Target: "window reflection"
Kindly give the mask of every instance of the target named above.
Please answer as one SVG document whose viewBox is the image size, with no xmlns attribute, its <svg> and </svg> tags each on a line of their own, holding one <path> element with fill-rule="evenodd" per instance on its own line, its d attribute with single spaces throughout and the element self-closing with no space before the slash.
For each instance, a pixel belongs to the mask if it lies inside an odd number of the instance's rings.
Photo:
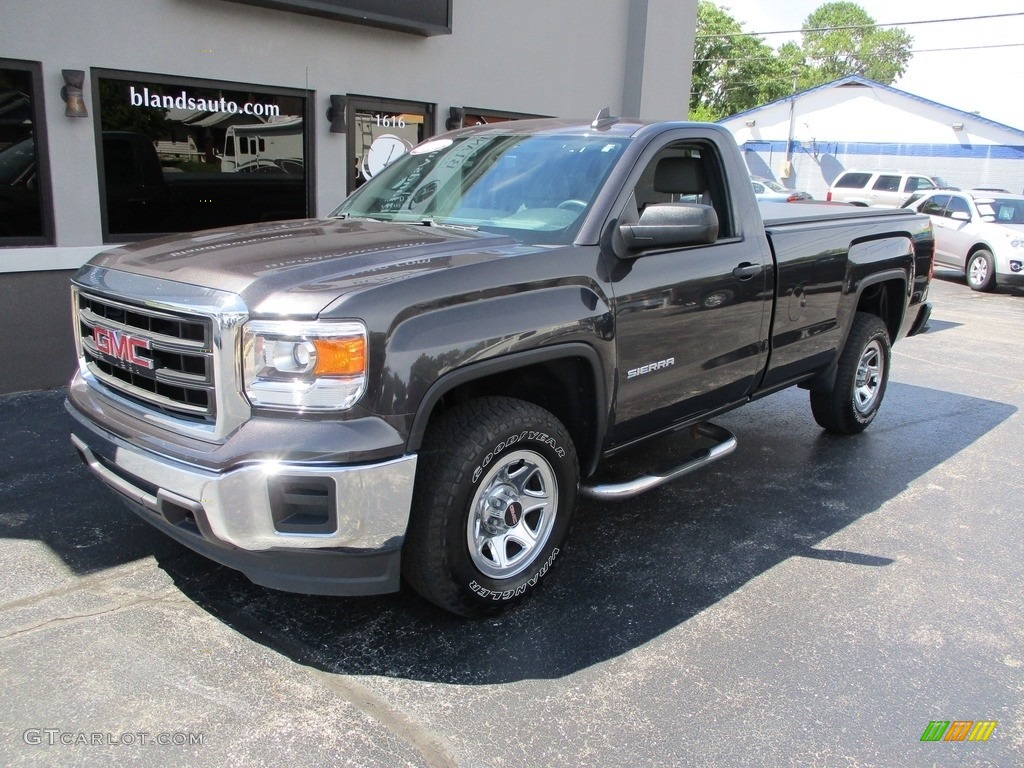
<svg viewBox="0 0 1024 768">
<path fill-rule="evenodd" d="M 36 124 L 34 110 L 32 72 L 25 70 L 0 67 L 0 239 L 31 239 L 44 237 L 42 201 L 36 161 Z"/>
<path fill-rule="evenodd" d="M 185 231 L 307 216 L 307 192 L 305 98 L 250 89 L 216 87 L 189 81 L 170 83 L 131 78 L 101 77 L 98 82 L 106 236 L 116 236 Z"/>
</svg>

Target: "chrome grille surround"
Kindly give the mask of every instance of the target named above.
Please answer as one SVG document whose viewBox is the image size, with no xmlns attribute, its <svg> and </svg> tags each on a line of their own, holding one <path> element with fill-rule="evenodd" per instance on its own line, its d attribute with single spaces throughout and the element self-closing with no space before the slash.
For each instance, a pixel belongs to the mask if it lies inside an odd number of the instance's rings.
<svg viewBox="0 0 1024 768">
<path fill-rule="evenodd" d="M 137 417 L 177 433 L 212 442 L 223 441 L 250 416 L 250 408 L 242 393 L 237 353 L 241 328 L 249 313 L 238 294 L 94 266 L 84 267 L 72 280 L 72 302 L 79 369 L 88 385 Z M 97 328 L 122 344 L 121 355 L 99 348 L 94 337 Z M 133 344 L 131 360 L 125 359 L 125 343 Z"/>
</svg>

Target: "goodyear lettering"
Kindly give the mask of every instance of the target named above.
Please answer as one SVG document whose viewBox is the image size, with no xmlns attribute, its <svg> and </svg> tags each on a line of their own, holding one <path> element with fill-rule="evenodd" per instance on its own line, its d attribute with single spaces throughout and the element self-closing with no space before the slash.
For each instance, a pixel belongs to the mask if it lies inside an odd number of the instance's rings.
<svg viewBox="0 0 1024 768">
<path fill-rule="evenodd" d="M 502 591 L 496 591 L 485 588 L 474 580 L 469 585 L 471 590 L 483 598 L 497 602 L 504 601 L 517 597 L 525 593 L 527 589 L 534 587 L 550 568 L 561 550 L 555 548 L 545 562 L 534 576 L 516 588 Z"/>
<path fill-rule="evenodd" d="M 564 458 L 565 454 L 564 448 L 558 445 L 555 439 L 545 433 L 531 430 L 525 430 L 518 434 L 513 434 L 493 447 L 485 456 L 481 462 L 475 469 L 472 476 L 472 482 L 476 483 L 494 458 L 506 449 L 521 442 L 538 442 L 550 446 L 559 458 Z"/>
</svg>

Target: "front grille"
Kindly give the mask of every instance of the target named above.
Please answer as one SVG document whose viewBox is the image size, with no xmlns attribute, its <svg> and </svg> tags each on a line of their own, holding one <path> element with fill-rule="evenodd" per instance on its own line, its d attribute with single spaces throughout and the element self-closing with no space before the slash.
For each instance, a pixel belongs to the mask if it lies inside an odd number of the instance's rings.
<svg viewBox="0 0 1024 768">
<path fill-rule="evenodd" d="M 195 422 L 214 424 L 216 420 L 216 401 L 211 320 L 206 317 L 140 306 L 78 291 L 75 306 L 79 327 L 80 353 L 89 371 L 104 385 L 136 403 L 171 416 Z"/>
</svg>

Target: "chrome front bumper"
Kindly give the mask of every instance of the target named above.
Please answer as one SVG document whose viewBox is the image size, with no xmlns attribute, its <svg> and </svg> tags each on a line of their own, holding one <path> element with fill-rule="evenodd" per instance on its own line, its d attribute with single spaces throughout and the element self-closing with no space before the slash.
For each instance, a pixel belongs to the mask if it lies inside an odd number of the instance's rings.
<svg viewBox="0 0 1024 768">
<path fill-rule="evenodd" d="M 65 404 L 73 420 L 71 441 L 87 467 L 144 519 L 199 553 L 245 573 L 254 582 L 283 590 L 314 594 L 374 594 L 398 589 L 400 550 L 408 523 L 417 462 L 415 455 L 352 465 L 279 461 L 253 461 L 219 471 L 186 464 L 131 443 L 90 420 L 70 400 Z M 317 514 L 305 514 L 311 499 Z M 324 492 L 307 496 L 305 488 Z"/>
<path fill-rule="evenodd" d="M 416 462 L 414 455 L 381 464 L 342 468 L 323 468 L 263 463 L 234 470 L 218 475 L 173 465 L 123 446 L 116 447 L 113 457 L 103 462 L 81 438 L 73 434 L 70 438 L 86 465 L 113 490 L 173 522 L 179 509 L 196 520 L 201 532 L 215 541 L 248 550 L 326 548 L 379 549 L 402 541 L 407 526 Z M 338 522 L 332 531 L 309 533 L 278 530 L 275 526 L 269 491 L 271 479 L 284 475 L 301 482 L 302 478 L 327 478 L 336 486 L 335 518 Z M 132 483 L 131 477 L 145 478 L 151 490 Z"/>
</svg>

